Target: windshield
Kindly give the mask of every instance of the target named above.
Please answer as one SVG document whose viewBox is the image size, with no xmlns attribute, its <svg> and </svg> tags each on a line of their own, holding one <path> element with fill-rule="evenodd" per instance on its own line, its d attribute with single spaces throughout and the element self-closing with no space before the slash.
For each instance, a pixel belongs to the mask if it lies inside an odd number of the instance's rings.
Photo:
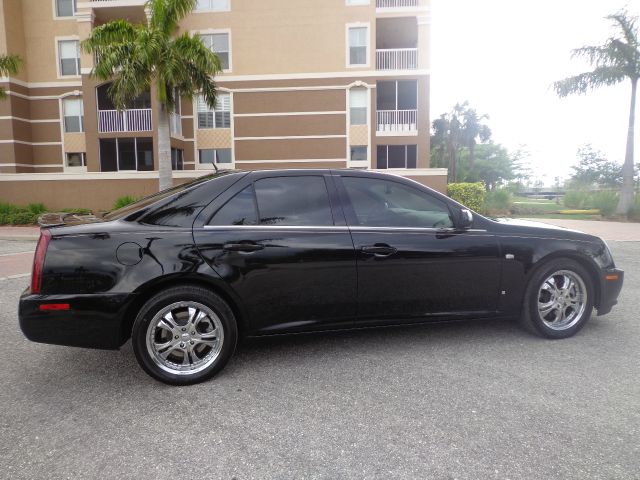
<svg viewBox="0 0 640 480">
<path fill-rule="evenodd" d="M 103 216 L 103 219 L 107 221 L 115 220 L 123 218 L 150 205 L 183 191 L 210 180 L 234 172 L 230 171 L 226 171 L 203 176 L 191 181 L 159 192 L 142 198 L 135 202 L 119 209 L 109 212 Z"/>
</svg>

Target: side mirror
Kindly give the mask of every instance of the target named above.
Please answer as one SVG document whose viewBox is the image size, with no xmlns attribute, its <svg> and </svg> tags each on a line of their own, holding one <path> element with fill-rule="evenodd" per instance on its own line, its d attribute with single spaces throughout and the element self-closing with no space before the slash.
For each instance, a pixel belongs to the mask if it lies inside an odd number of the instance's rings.
<svg viewBox="0 0 640 480">
<path fill-rule="evenodd" d="M 468 229 L 472 226 L 473 222 L 473 215 L 471 211 L 467 209 L 460 209 L 458 217 L 457 228 L 464 230 Z"/>
</svg>

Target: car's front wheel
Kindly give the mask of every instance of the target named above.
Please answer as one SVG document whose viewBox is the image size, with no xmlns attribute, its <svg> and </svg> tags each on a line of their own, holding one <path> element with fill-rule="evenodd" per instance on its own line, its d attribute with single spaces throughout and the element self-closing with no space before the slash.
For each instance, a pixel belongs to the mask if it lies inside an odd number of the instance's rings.
<svg viewBox="0 0 640 480">
<path fill-rule="evenodd" d="M 166 289 L 148 300 L 141 309 L 133 325 L 132 338 L 134 351 L 139 364 L 148 374 L 165 383 L 179 385 L 194 384 L 210 378 L 222 369 L 234 352 L 237 340 L 237 325 L 232 311 L 224 300 L 210 290 L 195 286 L 185 286 Z"/>
<path fill-rule="evenodd" d="M 521 322 L 527 329 L 544 337 L 557 339 L 570 337 L 580 330 L 590 318 L 593 310 L 594 292 L 593 283 L 591 277 L 584 267 L 572 259 L 561 259 L 556 261 L 551 261 L 534 273 L 527 287 Z"/>
</svg>

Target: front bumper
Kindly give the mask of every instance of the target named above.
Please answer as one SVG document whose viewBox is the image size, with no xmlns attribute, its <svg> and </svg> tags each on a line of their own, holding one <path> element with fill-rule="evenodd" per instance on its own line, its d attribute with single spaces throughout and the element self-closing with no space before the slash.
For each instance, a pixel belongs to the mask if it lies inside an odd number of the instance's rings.
<svg viewBox="0 0 640 480">
<path fill-rule="evenodd" d="M 54 295 L 32 295 L 28 289 L 21 295 L 19 303 L 19 322 L 21 330 L 28 339 L 35 342 L 80 347 L 104 349 L 117 349 L 128 339 L 128 332 L 123 332 L 124 316 L 127 307 L 132 300 L 133 296 L 129 294 Z M 69 310 L 53 311 L 43 311 L 39 309 L 42 304 L 69 304 Z"/>
<path fill-rule="evenodd" d="M 598 315 L 604 315 L 610 312 L 617 302 L 624 280 L 624 271 L 616 268 L 604 270 L 601 275 L 600 296 L 599 303 L 597 307 Z"/>
</svg>

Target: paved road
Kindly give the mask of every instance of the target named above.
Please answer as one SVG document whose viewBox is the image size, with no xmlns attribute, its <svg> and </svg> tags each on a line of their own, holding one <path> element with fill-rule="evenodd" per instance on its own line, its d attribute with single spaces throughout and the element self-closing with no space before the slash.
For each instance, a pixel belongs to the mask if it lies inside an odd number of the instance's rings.
<svg viewBox="0 0 640 480">
<path fill-rule="evenodd" d="M 147 377 L 137 366 L 129 343 L 116 353 L 33 344 L 24 339 L 16 326 L 16 299 L 28 279 L 0 280 L 0 325 L 4 342 L 0 354 L 0 462 L 3 478 L 19 479 L 98 478 L 189 478 L 256 479 L 279 478 L 582 479 L 640 479 L 640 297 L 640 243 L 612 243 L 619 264 L 628 274 L 620 305 L 608 316 L 593 319 L 575 338 L 550 342 L 531 336 L 510 322 L 494 321 L 279 338 L 246 343 L 218 378 L 189 388 L 170 388 Z"/>
</svg>

